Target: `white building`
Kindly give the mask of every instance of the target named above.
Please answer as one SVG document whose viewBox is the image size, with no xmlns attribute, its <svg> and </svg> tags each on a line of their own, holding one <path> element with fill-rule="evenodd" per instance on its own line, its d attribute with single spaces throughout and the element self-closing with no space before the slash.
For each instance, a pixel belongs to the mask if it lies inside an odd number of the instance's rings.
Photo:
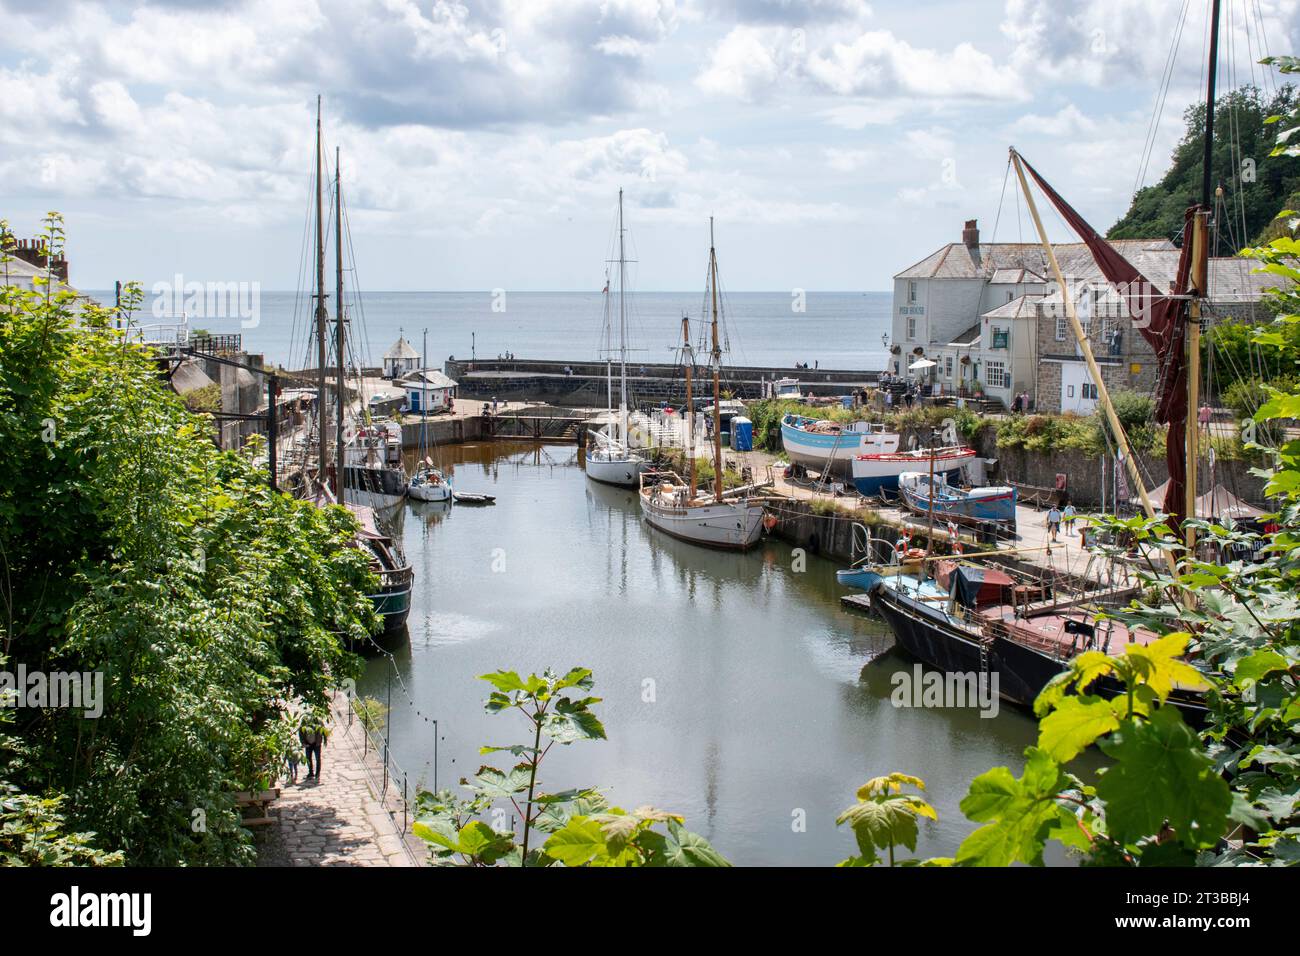
<svg viewBox="0 0 1300 956">
<path fill-rule="evenodd" d="M 426 369 L 406 375 L 402 383 L 407 393 L 407 408 L 413 413 L 434 412 L 443 409 L 449 410 L 453 408 L 458 383 L 439 370 Z"/>
<path fill-rule="evenodd" d="M 421 363 L 421 356 L 404 337 L 399 334 L 399 339 L 385 354 L 383 358 L 383 377 L 395 380 L 417 370 Z"/>
<path fill-rule="evenodd" d="M 1038 243 L 981 243 L 976 220 L 966 221 L 961 242 L 950 243 L 895 276 L 892 318 L 892 341 L 886 370 L 896 376 L 917 381 L 934 395 L 983 396 L 1010 406 L 1014 396 L 1025 391 L 1035 396 L 1038 385 L 1038 339 L 1039 303 L 1055 286 L 1045 254 Z M 1055 244 L 1053 248 L 1067 280 L 1102 279 L 1089 251 L 1082 243 Z M 1118 240 L 1111 244 L 1127 258 L 1152 250 L 1174 250 L 1167 240 Z M 908 368 L 924 358 L 936 363 L 915 371 Z"/>
</svg>

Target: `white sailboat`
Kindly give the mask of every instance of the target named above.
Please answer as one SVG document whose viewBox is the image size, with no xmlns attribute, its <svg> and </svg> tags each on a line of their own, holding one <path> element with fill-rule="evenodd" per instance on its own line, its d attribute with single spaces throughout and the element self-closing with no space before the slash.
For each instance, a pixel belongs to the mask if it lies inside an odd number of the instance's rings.
<svg viewBox="0 0 1300 956">
<path fill-rule="evenodd" d="M 608 484 L 629 487 L 637 486 L 641 474 L 649 468 L 649 462 L 631 450 L 628 444 L 628 422 L 626 356 L 627 349 L 625 296 L 626 286 L 626 264 L 623 217 L 623 193 L 620 188 L 618 206 L 618 299 L 620 382 L 620 400 L 617 418 L 604 428 L 590 434 L 585 457 L 586 472 L 589 478 Z M 612 414 L 612 370 L 607 359 L 607 410 Z M 608 280 L 606 286 L 606 327 L 609 323 Z"/>
<path fill-rule="evenodd" d="M 415 500 L 430 502 L 447 502 L 452 500 L 453 491 L 450 480 L 435 464 L 433 460 L 428 454 L 428 445 L 426 439 L 428 412 L 427 383 L 427 328 L 424 333 L 421 360 L 421 400 L 420 404 L 421 420 L 419 451 L 419 459 L 408 486 L 408 495 Z"/>
<path fill-rule="evenodd" d="M 718 321 L 717 265 L 710 219 L 709 288 L 712 312 L 710 361 L 713 381 L 713 416 L 714 487 L 712 497 L 698 495 L 694 464 L 694 435 L 691 392 L 694 361 L 687 318 L 683 318 L 684 361 L 686 394 L 688 479 L 684 482 L 676 473 L 664 471 L 648 472 L 641 476 L 639 498 L 643 514 L 650 525 L 671 536 L 705 546 L 742 551 L 756 544 L 762 534 L 764 510 L 762 504 L 751 500 L 746 489 L 740 489 L 730 495 L 724 493 L 720 414 L 721 406 L 720 376 L 721 354 Z"/>
</svg>

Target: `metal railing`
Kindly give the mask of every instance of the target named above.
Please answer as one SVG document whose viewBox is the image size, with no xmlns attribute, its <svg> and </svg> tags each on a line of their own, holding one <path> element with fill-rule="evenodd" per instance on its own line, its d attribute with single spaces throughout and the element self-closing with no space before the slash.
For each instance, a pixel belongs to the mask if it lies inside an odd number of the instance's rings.
<svg viewBox="0 0 1300 956">
<path fill-rule="evenodd" d="M 342 718 L 344 735 L 361 748 L 361 766 L 380 804 L 398 829 L 403 848 L 413 865 L 423 865 L 406 840 L 414 815 L 408 774 L 397 762 L 391 752 L 388 740 L 380 736 L 360 719 L 356 706 L 356 699 L 346 694 L 335 700 L 336 716 Z M 344 701 L 345 713 L 339 713 L 337 709 L 340 698 Z"/>
</svg>

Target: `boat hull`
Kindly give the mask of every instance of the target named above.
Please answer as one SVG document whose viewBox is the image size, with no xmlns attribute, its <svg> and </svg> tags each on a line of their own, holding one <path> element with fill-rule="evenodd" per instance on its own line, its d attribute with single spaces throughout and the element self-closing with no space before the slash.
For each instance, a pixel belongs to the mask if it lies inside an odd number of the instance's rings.
<svg viewBox="0 0 1300 956">
<path fill-rule="evenodd" d="M 869 591 L 882 580 L 882 575 L 875 571 L 868 568 L 855 568 L 851 569 L 841 569 L 836 571 L 837 582 L 842 586 L 858 588 L 864 590 Z"/>
<path fill-rule="evenodd" d="M 372 467 L 356 465 L 348 465 L 343 469 L 348 500 L 377 509 L 390 508 L 399 504 L 405 499 L 408 489 L 408 480 L 402 471 L 389 467 Z"/>
<path fill-rule="evenodd" d="M 976 635 L 950 622 L 942 611 L 911 599 L 892 588 L 879 583 L 871 592 L 872 607 L 879 612 L 889 625 L 899 645 L 911 655 L 940 670 L 950 673 L 979 673 L 981 669 L 980 646 Z M 1063 669 L 1064 664 L 997 638 L 990 646 L 988 656 L 989 673 L 998 672 L 998 692 L 1001 698 L 1028 708 L 1049 680 Z"/>
<path fill-rule="evenodd" d="M 382 623 L 382 633 L 388 634 L 397 631 L 406 625 L 411 607 L 411 581 L 407 580 L 403 583 L 394 583 L 375 594 L 369 595 L 376 614 L 380 616 Z"/>
<path fill-rule="evenodd" d="M 585 460 L 585 469 L 588 477 L 601 483 L 623 487 L 635 487 L 639 485 L 640 475 L 648 469 L 649 465 L 645 460 L 635 457 L 604 459 L 587 456 Z"/>
<path fill-rule="evenodd" d="M 648 494 L 641 494 L 642 511 L 648 523 L 658 530 L 678 539 L 709 547 L 730 550 L 746 550 L 758 543 L 762 530 L 763 506 L 740 501 L 678 507 L 662 504 L 649 499 Z"/>
<path fill-rule="evenodd" d="M 931 510 L 937 516 L 1006 523 L 1015 523 L 1017 493 L 1015 488 L 1001 488 L 987 494 L 969 493 L 956 489 L 932 497 L 923 490 L 914 490 L 905 479 L 899 486 L 902 498 L 909 509 L 919 514 L 929 514 Z"/>
<path fill-rule="evenodd" d="M 872 452 L 891 452 L 897 449 L 898 435 L 890 434 L 844 431 L 838 434 L 820 434 L 808 431 L 791 422 L 788 416 L 781 423 L 783 449 L 791 461 L 819 472 L 825 470 L 841 476 L 849 476 L 850 464 L 855 456 Z"/>
<path fill-rule="evenodd" d="M 408 485 L 407 493 L 411 499 L 428 502 L 444 502 L 452 499 L 452 488 L 450 482 L 443 478 L 436 483 L 432 483 L 424 480 L 413 481 Z"/>
<path fill-rule="evenodd" d="M 443 502 L 451 500 L 452 494 L 450 487 L 446 485 L 434 486 L 422 484 L 423 485 L 412 485 L 408 490 L 408 495 L 413 499 L 426 502 Z"/>
<path fill-rule="evenodd" d="M 865 496 L 874 496 L 883 491 L 897 491 L 900 474 L 924 468 L 928 471 L 929 459 L 926 455 L 896 454 L 866 455 L 855 457 L 851 464 L 852 481 L 858 492 Z M 962 468 L 978 457 L 973 449 L 968 449 L 963 452 L 945 455 L 935 462 L 935 478 L 942 476 L 949 481 L 957 481 Z"/>
</svg>

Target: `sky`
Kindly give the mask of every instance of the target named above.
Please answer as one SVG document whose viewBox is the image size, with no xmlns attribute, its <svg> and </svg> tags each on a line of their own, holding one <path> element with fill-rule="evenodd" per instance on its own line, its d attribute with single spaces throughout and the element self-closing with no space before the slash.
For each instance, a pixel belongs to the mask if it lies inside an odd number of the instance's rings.
<svg viewBox="0 0 1300 956">
<path fill-rule="evenodd" d="M 320 94 L 329 160 L 338 146 L 358 286 L 364 290 L 600 290 L 610 252 L 618 190 L 623 188 L 635 288 L 647 292 L 704 288 L 711 215 L 724 282 L 730 290 L 888 290 L 893 275 L 960 235 L 964 219 L 978 219 L 983 241 L 1030 239 L 1031 226 L 1004 177 L 1012 144 L 1102 231 L 1125 211 L 1144 165 L 1148 183 L 1163 173 L 1189 103 L 1202 98 L 1207 0 L 505 0 L 156 0 L 144 3 L 0 0 L 0 213 L 19 237 L 34 235 L 47 209 L 64 214 L 73 284 L 85 289 L 110 288 L 114 280 L 260 283 L 265 290 L 299 289 L 312 184 L 316 96 Z M 1300 0 L 1225 0 L 1222 83 L 1264 82 L 1260 56 L 1300 48 Z M 1156 106 L 1172 41 L 1181 35 L 1162 110 Z M 1150 162 L 1142 162 L 1154 114 Z"/>
</svg>

